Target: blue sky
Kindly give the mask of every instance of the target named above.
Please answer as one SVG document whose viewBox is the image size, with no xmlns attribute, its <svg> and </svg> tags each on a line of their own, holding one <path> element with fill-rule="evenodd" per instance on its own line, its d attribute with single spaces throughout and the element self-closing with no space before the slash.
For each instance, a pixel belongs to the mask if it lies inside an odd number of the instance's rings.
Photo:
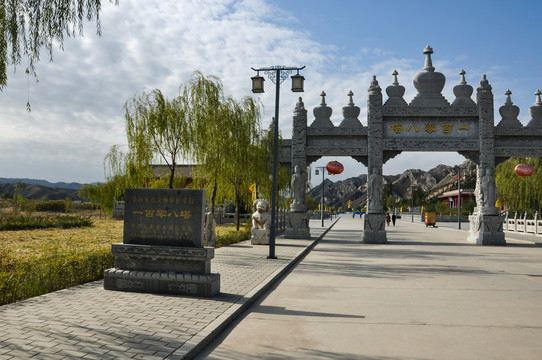
<svg viewBox="0 0 542 360">
<path fill-rule="evenodd" d="M 56 51 L 53 62 L 47 62 L 45 55 L 37 68 L 39 84 L 24 75 L 24 65 L 19 66 L 0 95 L 0 177 L 42 178 L 51 181 L 93 182 L 104 180 L 103 158 L 113 144 L 126 145 L 123 104 L 144 89 L 161 89 L 169 98 L 176 95 L 180 84 L 187 81 L 194 70 L 218 76 L 223 80 L 226 95 L 238 97 L 250 95 L 250 78 L 255 73 L 249 68 L 276 65 L 307 66 L 303 73 L 306 79 L 303 99 L 312 122 L 312 109 L 320 103 L 319 94 L 323 90 L 327 93 L 326 102 L 334 111 L 331 119 L 337 124 L 341 121 L 341 109 L 347 102 L 347 91 L 354 91 L 354 102 L 361 107 L 360 120 L 366 125 L 365 102 L 370 79 L 375 74 L 383 89 L 391 83 L 393 70 L 398 69 L 400 83 L 406 87 L 405 100 L 409 101 L 416 95 L 411 78 L 424 67 L 423 48 L 429 44 L 434 49 L 433 64 L 447 79 L 443 95 L 453 102 L 452 88 L 459 82 L 459 70 L 465 69 L 468 83 L 476 88 L 482 74 L 486 74 L 495 94 L 495 122 L 499 122 L 498 108 L 504 104 L 506 89 L 512 90 L 512 101 L 521 108 L 519 120 L 526 125 L 530 118 L 528 109 L 535 101 L 534 91 L 542 87 L 540 31 L 541 2 L 475 1 L 377 1 L 207 0 L 182 1 L 172 0 L 121 0 L 118 7 L 104 2 L 102 17 L 103 37 L 94 36 L 94 24 L 86 23 L 84 38 L 67 39 L 64 52 Z M 384 174 L 397 174 L 409 168 L 429 169 L 441 163 L 454 166 L 465 160 L 455 153 L 404 153 L 385 163 Z M 291 117 L 298 95 L 288 91 L 289 84 L 281 89 L 280 127 L 284 138 L 291 137 Z M 263 126 L 267 127 L 274 112 L 274 92 L 267 81 L 267 92 L 258 96 L 264 104 Z M 331 179 L 335 181 L 367 172 L 365 167 L 349 158 L 338 158 L 345 166 L 345 172 Z M 312 165 L 321 166 L 333 159 L 325 158 Z M 28 97 L 33 107 L 30 113 L 25 110 Z"/>
</svg>

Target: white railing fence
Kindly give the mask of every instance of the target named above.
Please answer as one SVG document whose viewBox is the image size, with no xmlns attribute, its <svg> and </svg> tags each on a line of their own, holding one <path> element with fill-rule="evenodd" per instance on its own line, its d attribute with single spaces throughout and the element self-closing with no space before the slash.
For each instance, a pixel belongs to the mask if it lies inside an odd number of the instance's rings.
<svg viewBox="0 0 542 360">
<path fill-rule="evenodd" d="M 535 214 L 534 219 L 528 219 L 526 211 L 523 216 L 518 216 L 517 211 L 514 215 L 514 217 L 510 217 L 507 211 L 505 215 L 505 220 L 503 226 L 504 231 L 516 232 L 521 233 L 531 233 L 537 235 L 542 235 L 542 218 L 541 220 L 537 211 Z"/>
</svg>

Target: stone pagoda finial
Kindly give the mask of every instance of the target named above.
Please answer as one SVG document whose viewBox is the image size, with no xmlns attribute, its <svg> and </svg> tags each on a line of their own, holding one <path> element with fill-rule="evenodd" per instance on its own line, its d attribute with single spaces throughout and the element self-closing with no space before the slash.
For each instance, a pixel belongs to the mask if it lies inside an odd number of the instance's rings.
<svg viewBox="0 0 542 360">
<path fill-rule="evenodd" d="M 508 128 L 515 127 L 513 128 L 522 127 L 521 122 L 516 118 L 519 114 L 520 110 L 518 106 L 513 105 L 511 98 L 512 93 L 509 89 L 504 93 L 507 97 L 506 100 L 505 105 L 499 108 L 499 112 L 502 117 L 502 119 L 497 126 L 500 127 L 506 127 Z"/>
<path fill-rule="evenodd" d="M 433 53 L 433 49 L 428 45 L 427 45 L 423 52 L 426 56 L 424 68 L 423 70 L 429 72 L 434 72 L 435 69 L 432 64 L 431 54 Z"/>
<path fill-rule="evenodd" d="M 343 107 L 342 110 L 343 116 L 343 120 L 339 126 L 340 127 L 357 128 L 361 128 L 362 126 L 361 122 L 357 119 L 360 113 L 360 108 L 353 103 L 353 97 L 354 93 L 350 90 L 347 95 L 349 99 L 347 106 Z"/>
<path fill-rule="evenodd" d="M 454 94 L 456 97 L 452 105 L 457 106 L 475 106 L 474 102 L 471 98 L 473 91 L 473 87 L 467 84 L 465 77 L 465 73 L 466 74 L 465 70 L 461 69 L 459 73 L 461 77 L 459 84 L 454 87 L 453 90 Z"/>
<path fill-rule="evenodd" d="M 394 82 L 393 80 L 392 85 L 396 86 L 400 85 L 399 84 L 397 76 L 399 74 L 396 69 L 395 69 L 393 73 L 392 74 L 394 77 Z"/>
<path fill-rule="evenodd" d="M 529 108 L 529 112 L 531 116 L 531 120 L 530 121 L 527 125 L 527 127 L 542 127 L 542 105 L 541 96 L 542 92 L 538 89 L 534 94 L 535 94 L 536 98 L 534 105 Z"/>
<path fill-rule="evenodd" d="M 461 79 L 459 83 L 461 85 L 466 85 L 467 83 L 465 77 L 465 75 L 466 73 L 464 69 L 460 69 L 462 70 L 458 73 L 461 75 Z"/>
<path fill-rule="evenodd" d="M 349 97 L 349 101 L 347 105 L 352 106 L 354 106 L 355 105 L 353 101 L 353 97 L 354 93 L 350 90 L 348 94 L 346 95 Z"/>
<path fill-rule="evenodd" d="M 413 83 L 419 94 L 413 99 L 409 105 L 410 107 L 441 108 L 450 106 L 447 100 L 443 97 L 441 93 L 444 87 L 446 80 L 445 76 L 441 72 L 436 72 L 433 66 L 431 56 L 433 49 L 428 45 L 423 52 L 426 56 L 423 70 L 415 75 L 413 79 Z"/>
<path fill-rule="evenodd" d="M 506 102 L 505 100 L 505 105 L 509 106 L 513 105 L 513 101 L 512 103 L 511 96 L 509 96 L 513 93 L 512 92 L 508 89 L 505 93 L 505 94 L 507 97 Z"/>
<path fill-rule="evenodd" d="M 322 106 L 326 106 L 327 104 L 326 105 L 325 98 L 326 94 L 323 90 L 320 95 L 322 97 L 320 105 Z"/>
<path fill-rule="evenodd" d="M 325 101 L 326 92 L 322 91 L 320 95 L 322 97 L 321 102 L 319 106 L 314 108 L 313 112 L 315 119 L 310 126 L 313 127 L 334 127 L 334 126 L 330 119 L 332 112 L 332 108 L 328 107 Z"/>
<path fill-rule="evenodd" d="M 384 105 L 391 106 L 406 106 L 408 105 L 403 98 L 405 91 L 405 87 L 399 84 L 397 75 L 400 74 L 395 69 L 392 74 L 394 79 L 391 85 L 386 88 L 386 94 L 388 95 L 388 99 Z"/>
</svg>

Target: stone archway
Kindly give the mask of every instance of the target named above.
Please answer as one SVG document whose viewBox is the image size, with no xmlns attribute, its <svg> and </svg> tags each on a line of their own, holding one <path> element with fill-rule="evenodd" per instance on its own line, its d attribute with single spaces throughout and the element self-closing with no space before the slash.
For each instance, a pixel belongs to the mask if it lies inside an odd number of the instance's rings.
<svg viewBox="0 0 542 360">
<path fill-rule="evenodd" d="M 307 175 L 298 171 L 323 156 L 350 156 L 368 167 L 368 211 L 364 217 L 362 243 L 386 243 L 385 218 L 382 201 L 382 167 L 385 162 L 404 151 L 455 151 L 472 160 L 478 165 L 476 193 L 476 208 L 470 219 L 471 227 L 467 241 L 482 245 L 506 245 L 499 209 L 494 206 L 497 196 L 494 174 L 495 165 L 511 157 L 528 156 L 542 157 L 542 104 L 539 90 L 536 94 L 536 102 L 530 109 L 532 119 L 525 127 L 518 121 L 519 108 L 513 105 L 508 90 L 506 104 L 499 109 L 502 119 L 498 125 L 494 126 L 494 103 L 492 89 L 484 74 L 476 91 L 476 102 L 471 97 L 474 90 L 465 79 L 465 71 L 461 70 L 459 83 L 453 88 L 455 99 L 450 104 L 441 93 L 446 80 L 444 75 L 434 70 L 431 57 L 433 50 L 428 46 L 424 49 L 425 61 L 423 71 L 415 75 L 413 81 L 418 93 L 409 104 L 403 98 L 406 89 L 398 83 L 398 73 L 394 71 L 392 84 L 386 88 L 387 100 L 383 102 L 382 90 L 376 78 L 372 80 L 368 90 L 367 113 L 367 127 L 358 120 L 360 108 L 354 105 L 352 92 L 348 93 L 349 103 L 342 109 L 343 119 L 339 126 L 334 126 L 330 119 L 333 110 L 325 103 L 325 92 L 321 93 L 322 99 L 321 104 L 313 109 L 315 118 L 309 126 L 306 112 L 301 97 L 294 110 L 292 139 L 283 141 L 281 161 L 294 169 L 298 166 L 297 179 L 306 188 Z M 287 236 L 298 238 L 310 237 L 304 197 L 295 200 L 296 207 L 291 209 Z"/>
</svg>

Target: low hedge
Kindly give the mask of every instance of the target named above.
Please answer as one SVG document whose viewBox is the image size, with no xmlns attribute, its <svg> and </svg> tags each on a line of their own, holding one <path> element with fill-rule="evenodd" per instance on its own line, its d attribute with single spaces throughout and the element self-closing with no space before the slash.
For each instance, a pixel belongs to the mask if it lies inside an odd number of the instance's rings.
<svg viewBox="0 0 542 360">
<path fill-rule="evenodd" d="M 36 202 L 36 211 L 47 212 L 66 212 L 66 201 L 62 200 L 53 200 L 55 201 L 48 200 L 50 201 L 46 201 Z"/>
<path fill-rule="evenodd" d="M 0 231 L 11 230 L 26 230 L 52 228 L 72 228 L 92 226 L 92 221 L 90 218 L 78 216 L 59 215 L 54 217 L 22 216 L 12 217 L 4 217 L 0 218 Z"/>
<path fill-rule="evenodd" d="M 215 247 L 218 248 L 224 246 L 230 245 L 236 243 L 247 240 L 251 238 L 251 231 L 249 230 L 242 230 L 238 231 L 235 231 L 229 232 L 225 234 L 219 235 L 217 235 L 217 238 Z"/>
<path fill-rule="evenodd" d="M 102 279 L 105 269 L 113 267 L 114 259 L 109 248 L 72 254 L 60 253 L 54 253 L 45 258 L 35 258 L 22 262 L 9 261 L 9 257 L 5 257 L 0 254 L 0 305 L 11 303 L 51 292 Z M 8 261 L 1 261 L 8 258 Z"/>
</svg>

